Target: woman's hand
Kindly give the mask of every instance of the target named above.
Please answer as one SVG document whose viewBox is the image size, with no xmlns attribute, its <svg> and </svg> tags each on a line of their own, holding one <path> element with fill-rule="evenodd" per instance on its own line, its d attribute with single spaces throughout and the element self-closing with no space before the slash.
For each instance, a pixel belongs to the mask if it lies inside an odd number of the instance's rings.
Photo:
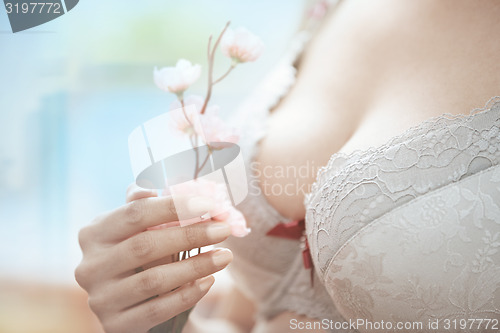
<svg viewBox="0 0 500 333">
<path fill-rule="evenodd" d="M 82 261 L 75 271 L 76 281 L 89 293 L 89 306 L 98 317 L 107 333 L 145 332 L 155 326 L 194 306 L 208 291 L 214 282 L 213 273 L 226 267 L 232 259 L 232 253 L 226 249 L 213 250 L 181 261 L 172 262 L 171 257 L 182 251 L 218 243 L 227 238 L 231 232 L 229 225 L 224 222 L 216 222 L 208 221 L 184 227 L 173 227 L 155 230 L 146 230 L 164 223 L 176 221 L 177 217 L 175 206 L 171 197 L 157 197 L 155 193 L 132 186 L 127 190 L 127 204 L 96 218 L 94 222 L 80 231 L 79 239 L 83 254 Z M 176 198 L 176 205 L 182 204 L 195 216 L 201 216 L 209 210 L 210 203 L 208 198 L 185 198 L 180 201 Z"/>
</svg>

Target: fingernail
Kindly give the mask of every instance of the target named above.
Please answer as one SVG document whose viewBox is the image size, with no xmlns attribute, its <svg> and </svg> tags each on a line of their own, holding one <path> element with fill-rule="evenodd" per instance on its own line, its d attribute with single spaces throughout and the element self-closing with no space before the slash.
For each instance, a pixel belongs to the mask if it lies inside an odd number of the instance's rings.
<svg viewBox="0 0 500 333">
<path fill-rule="evenodd" d="M 213 276 L 210 275 L 210 276 L 200 279 L 198 283 L 199 288 L 203 291 L 207 291 L 213 284 L 215 280 Z"/>
<path fill-rule="evenodd" d="M 194 197 L 189 199 L 188 204 L 188 208 L 191 213 L 197 215 L 201 215 L 213 209 L 214 207 L 214 200 L 208 197 L 198 196 L 199 197 Z"/>
<path fill-rule="evenodd" d="M 218 239 L 222 238 L 227 237 L 231 234 L 231 228 L 228 223 L 220 222 L 215 222 L 210 225 L 207 230 L 208 237 L 212 239 Z"/>
<path fill-rule="evenodd" d="M 233 256 L 231 251 L 227 249 L 217 249 L 213 254 L 213 261 L 214 265 L 219 267 L 224 266 L 225 266 L 230 263 L 233 257 Z"/>
</svg>

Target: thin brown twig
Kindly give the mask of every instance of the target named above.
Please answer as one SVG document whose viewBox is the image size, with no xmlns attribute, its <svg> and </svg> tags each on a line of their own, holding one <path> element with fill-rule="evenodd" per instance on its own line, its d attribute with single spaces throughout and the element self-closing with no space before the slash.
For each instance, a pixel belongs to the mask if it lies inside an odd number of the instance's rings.
<svg viewBox="0 0 500 333">
<path fill-rule="evenodd" d="M 197 169 L 197 173 L 196 171 L 195 176 L 196 178 L 199 174 L 199 172 L 201 172 L 208 161 L 210 156 L 211 156 L 212 152 L 212 150 L 207 146 L 208 147 L 208 151 L 207 155 L 201 165 Z"/>
<path fill-rule="evenodd" d="M 206 108 L 211 97 L 212 92 L 213 80 L 213 74 L 214 56 L 216 49 L 222 38 L 222 37 L 229 26 L 230 25 L 230 21 L 228 21 L 225 26 L 221 33 L 218 37 L 213 46 L 212 50 L 208 49 L 208 87 L 206 97 L 202 108 L 200 113 L 203 114 L 206 110 Z M 211 36 L 209 40 L 209 46 L 211 43 Z"/>
<path fill-rule="evenodd" d="M 184 115 L 186 120 L 188 123 L 193 129 L 194 131 L 194 126 L 190 120 L 185 109 L 184 99 L 181 96 L 180 101 L 182 109 Z"/>
<path fill-rule="evenodd" d="M 221 33 L 218 37 L 215 43 L 214 44 L 212 51 L 212 57 L 213 57 L 217 48 L 217 47 L 221 40 L 225 32 L 229 26 L 231 22 L 229 21 L 228 21 L 223 29 Z"/>
<path fill-rule="evenodd" d="M 211 53 L 211 44 L 213 36 L 211 34 L 209 37 L 207 49 L 207 58 L 209 58 Z"/>
<path fill-rule="evenodd" d="M 231 73 L 231 72 L 236 66 L 235 64 L 231 64 L 231 65 L 228 70 L 227 70 L 225 74 L 224 74 L 212 83 L 212 85 L 214 85 L 221 81 Z"/>
<path fill-rule="evenodd" d="M 183 113 L 189 125 L 192 129 L 194 134 L 190 137 L 190 141 L 192 146 L 195 151 L 195 166 L 194 177 L 195 181 L 197 179 L 199 160 L 199 153 L 197 147 L 196 148 L 198 141 L 198 135 L 197 135 L 195 130 L 194 125 L 190 120 L 185 109 L 185 104 L 183 98 L 181 98 L 180 101 L 182 108 Z"/>
</svg>

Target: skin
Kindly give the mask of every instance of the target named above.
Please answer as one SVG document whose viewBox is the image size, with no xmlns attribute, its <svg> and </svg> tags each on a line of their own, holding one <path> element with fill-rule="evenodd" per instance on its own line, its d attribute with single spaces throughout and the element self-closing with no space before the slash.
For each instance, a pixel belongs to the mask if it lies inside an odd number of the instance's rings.
<svg viewBox="0 0 500 333">
<path fill-rule="evenodd" d="M 412 1 L 390 0 L 345 0 L 326 20 L 301 61 L 296 84 L 270 116 L 268 135 L 261 143 L 257 159 L 262 169 L 272 170 L 287 167 L 299 168 L 312 162 L 315 167 L 325 165 L 332 154 L 339 151 L 345 153 L 380 145 L 409 128 L 442 113 L 466 114 L 472 109 L 483 106 L 491 96 L 500 95 L 500 3 L 496 0 L 428 0 Z M 212 253 L 180 263 L 165 263 L 165 256 L 180 250 L 220 242 L 229 235 L 229 230 L 210 237 L 207 230 L 211 223 L 168 230 L 155 234 L 144 229 L 176 218 L 174 213 L 165 213 L 164 205 L 168 206 L 168 199 L 154 198 L 153 194 L 130 189 L 127 202 L 138 201 L 138 205 L 127 205 L 97 218 L 94 224 L 82 230 L 80 237 L 84 258 L 76 273 L 77 280 L 89 293 L 89 303 L 108 332 L 142 332 L 195 304 L 208 290 L 214 278 L 199 279 L 225 267 L 231 260 L 215 266 Z M 219 318 L 233 323 L 237 332 L 267 333 L 287 331 L 290 319 L 311 320 L 290 312 L 283 313 L 269 321 L 254 323 L 252 317 L 254 305 L 237 291 L 218 301 L 220 309 L 215 311 Z M 265 194 L 267 199 L 283 216 L 301 220 L 305 213 L 302 187 L 309 188 L 315 178 L 315 171 L 299 179 L 293 175 L 261 178 L 261 183 L 296 189 L 295 193 L 284 195 Z M 148 264 L 150 268 L 142 273 L 134 274 L 134 268 Z M 185 327 L 187 332 L 204 331 L 195 324 Z M 139 303 L 154 295 L 162 295 L 150 301 Z"/>
<path fill-rule="evenodd" d="M 82 229 L 78 235 L 83 254 L 82 261 L 75 271 L 76 281 L 89 293 L 89 306 L 98 317 L 107 333 L 134 333 L 143 332 L 194 306 L 208 291 L 214 282 L 212 274 L 226 267 L 232 259 L 232 253 L 226 249 L 217 249 L 177 262 L 171 262 L 171 255 L 186 250 L 219 243 L 230 235 L 230 226 L 223 222 L 206 222 L 188 226 L 146 231 L 151 227 L 168 222 L 176 221 L 177 217 L 171 197 L 157 197 L 154 192 L 145 191 L 133 185 L 127 190 L 127 204 L 96 218 L 91 225 Z M 195 215 L 200 216 L 208 210 L 202 207 L 189 206 L 189 198 L 186 198 L 187 207 Z M 144 271 L 136 273 L 138 267 L 143 267 Z"/>
<path fill-rule="evenodd" d="M 261 144 L 257 160 L 262 168 L 281 170 L 285 166 L 299 168 L 309 163 L 319 167 L 325 165 L 332 154 L 339 151 L 345 153 L 379 146 L 408 129 L 428 119 L 445 113 L 456 114 L 467 114 L 473 109 L 483 106 L 492 97 L 500 94 L 500 1 L 434 0 L 412 1 L 390 0 L 350 0 L 342 3 L 318 33 L 301 62 L 296 83 L 291 91 L 272 113 L 270 117 L 268 134 Z M 316 171 L 306 177 L 296 178 L 293 174 L 272 178 L 260 178 L 261 183 L 297 186 L 298 190 L 294 195 L 266 196 L 267 200 L 284 216 L 294 219 L 301 219 L 305 216 L 304 195 L 299 186 L 309 188 L 315 179 Z M 252 333 L 268 333 L 288 330 L 290 319 L 311 320 L 286 311 L 269 321 L 257 324 Z"/>
<path fill-rule="evenodd" d="M 444 113 L 461 114 L 482 106 L 492 97 L 500 94 L 500 20 L 500 2 L 493 0 L 476 1 L 460 0 L 434 0 L 412 1 L 388 0 L 346 0 L 334 11 L 312 42 L 300 64 L 297 81 L 292 90 L 271 114 L 268 134 L 261 144 L 258 159 L 262 168 L 279 170 L 283 166 L 298 168 L 308 164 L 318 167 L 325 165 L 332 154 L 339 151 L 345 153 L 379 146 L 408 129 L 430 118 Z M 284 216 L 299 219 L 304 218 L 303 192 L 292 195 L 266 195 L 269 202 Z M 289 177 L 261 178 L 261 183 L 279 184 L 281 188 L 297 182 L 296 177 L 291 172 Z M 315 181 L 316 172 L 309 172 L 307 177 L 301 177 L 298 184 L 307 188 Z"/>
</svg>

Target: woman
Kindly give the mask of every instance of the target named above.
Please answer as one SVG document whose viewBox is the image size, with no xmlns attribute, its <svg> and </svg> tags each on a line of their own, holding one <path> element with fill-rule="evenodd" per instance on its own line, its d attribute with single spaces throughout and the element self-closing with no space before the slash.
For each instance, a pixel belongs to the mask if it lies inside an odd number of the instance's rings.
<svg viewBox="0 0 500 333">
<path fill-rule="evenodd" d="M 373 331 L 382 321 L 397 325 L 381 329 L 401 331 L 474 331 L 474 326 L 460 327 L 460 319 L 469 319 L 477 326 L 480 319 L 500 319 L 499 275 L 500 193 L 499 151 L 500 103 L 495 97 L 500 90 L 500 3 L 494 0 L 456 1 L 345 0 L 329 6 L 328 14 L 303 53 L 302 48 L 315 25 L 313 16 L 306 30 L 299 34 L 290 55 L 240 113 L 245 133 L 242 149 L 246 153 L 252 192 L 238 208 L 245 214 L 253 230 L 249 237 L 236 240 L 227 238 L 230 232 L 226 224 L 213 222 L 186 227 L 144 232 L 145 228 L 177 219 L 169 197 L 157 198 L 154 193 L 131 187 L 127 195 L 128 204 L 102 216 L 79 233 L 84 258 L 76 273 L 77 280 L 89 293 L 90 305 L 108 332 L 143 332 L 196 304 L 213 284 L 212 273 L 227 266 L 233 257 L 228 250 L 215 250 L 181 262 L 167 263 L 171 253 L 224 241 L 236 255 L 231 267 L 238 289 L 220 304 L 232 304 L 220 315 L 240 331 L 285 332 L 303 327 L 297 324 L 330 321 L 328 325 L 311 327 L 318 331 Z M 303 219 L 315 273 L 303 266 L 304 241 L 270 236 L 277 225 Z M 307 165 L 326 166 L 317 174 L 310 172 L 304 175 L 282 172 L 285 167 L 296 171 Z M 210 203 L 198 198 L 185 203 L 195 213 L 206 212 Z M 360 319 L 365 320 L 361 326 L 337 325 Z M 470 111 L 488 103 L 485 109 L 466 116 Z"/>
</svg>

